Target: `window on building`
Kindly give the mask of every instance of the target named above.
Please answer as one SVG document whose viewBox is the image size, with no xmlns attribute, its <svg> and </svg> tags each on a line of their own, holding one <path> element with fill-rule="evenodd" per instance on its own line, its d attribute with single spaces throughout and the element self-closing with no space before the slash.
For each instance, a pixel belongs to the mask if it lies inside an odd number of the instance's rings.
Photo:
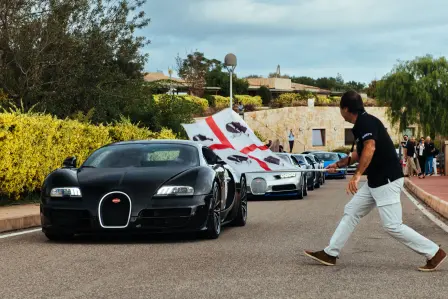
<svg viewBox="0 0 448 299">
<path fill-rule="evenodd" d="M 352 129 L 345 129 L 345 145 L 352 145 L 355 139 L 353 133 L 352 134 Z"/>
<path fill-rule="evenodd" d="M 410 138 L 413 136 L 415 136 L 415 128 L 407 128 L 403 131 L 402 136 L 407 135 L 408 135 L 409 139 Z"/>
<path fill-rule="evenodd" d="M 312 132 L 312 145 L 315 146 L 325 146 L 325 129 L 313 129 Z"/>
</svg>

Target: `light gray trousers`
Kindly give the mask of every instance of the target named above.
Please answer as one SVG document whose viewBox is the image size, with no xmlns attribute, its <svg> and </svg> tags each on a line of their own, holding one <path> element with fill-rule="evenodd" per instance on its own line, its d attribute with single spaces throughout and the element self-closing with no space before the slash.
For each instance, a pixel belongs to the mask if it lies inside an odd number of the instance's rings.
<svg viewBox="0 0 448 299">
<path fill-rule="evenodd" d="M 344 215 L 325 250 L 328 255 L 335 256 L 339 256 L 340 252 L 362 217 L 366 216 L 375 206 L 377 206 L 384 229 L 393 237 L 411 249 L 429 259 L 433 258 L 439 249 L 439 246 L 402 223 L 402 208 L 400 200 L 400 195 L 403 187 L 404 179 L 402 178 L 380 187 L 376 188 L 370 188 L 366 182 L 353 197 L 351 201 L 345 206 Z"/>
</svg>

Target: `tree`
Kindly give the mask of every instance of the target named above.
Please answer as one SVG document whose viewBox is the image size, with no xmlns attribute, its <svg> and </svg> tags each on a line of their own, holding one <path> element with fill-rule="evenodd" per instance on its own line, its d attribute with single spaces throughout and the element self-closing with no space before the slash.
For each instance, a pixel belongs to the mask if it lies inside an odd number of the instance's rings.
<svg viewBox="0 0 448 299">
<path fill-rule="evenodd" d="M 378 81 L 376 80 L 372 80 L 369 84 L 367 88 L 365 88 L 365 92 L 367 93 L 368 97 L 375 99 L 377 95 L 377 91 L 376 90 Z"/>
<path fill-rule="evenodd" d="M 344 83 L 344 90 L 356 90 L 354 91 L 360 92 L 365 89 L 365 84 L 361 82 L 351 81 Z"/>
<path fill-rule="evenodd" d="M 377 97 L 380 102 L 389 106 L 389 113 L 393 123 L 399 123 L 401 131 L 413 124 L 421 125 L 424 134 L 434 137 L 438 134 L 448 136 L 448 62 L 444 57 L 434 58 L 430 55 L 422 57 L 418 57 L 414 60 L 401 62 L 396 65 L 389 74 L 385 75 L 380 82 L 376 84 Z"/>
<path fill-rule="evenodd" d="M 25 110 L 36 104 L 37 109 L 44 110 L 60 117 L 67 117 L 79 111 L 85 113 L 95 108 L 94 121 L 102 122 L 117 118 L 130 98 L 141 97 L 142 71 L 148 56 L 140 54 L 140 50 L 149 42 L 143 37 L 135 37 L 135 30 L 143 28 L 149 24 L 149 20 L 140 9 L 147 0 L 106 0 L 102 1 L 94 0 L 65 1 L 57 0 L 26 0 L 20 1 L 0 0 L 0 86 L 9 96 L 17 101 L 23 100 Z"/>
<path fill-rule="evenodd" d="M 177 71 L 179 75 L 189 86 L 189 90 L 192 95 L 201 96 L 204 94 L 204 88 L 206 84 L 206 80 L 205 78 L 207 73 L 214 63 L 214 62 L 207 59 L 202 52 L 196 52 L 188 54 L 186 59 L 182 59 L 179 55 L 176 57 Z"/>
<path fill-rule="evenodd" d="M 270 90 L 265 86 L 261 86 L 258 91 L 258 95 L 262 98 L 263 105 L 265 106 L 269 106 L 272 100 L 272 94 Z"/>
<path fill-rule="evenodd" d="M 269 73 L 268 76 L 270 78 L 282 78 L 289 79 L 290 77 L 289 75 L 285 74 L 278 74 L 274 72 L 275 73 Z"/>
<path fill-rule="evenodd" d="M 312 86 L 317 86 L 316 84 L 316 80 L 310 77 L 304 76 L 300 76 L 302 77 L 291 77 L 291 81 L 294 83 L 302 84 Z"/>
<path fill-rule="evenodd" d="M 262 76 L 254 74 L 250 75 L 249 75 L 245 77 L 246 79 L 255 78 L 262 78 Z"/>
</svg>

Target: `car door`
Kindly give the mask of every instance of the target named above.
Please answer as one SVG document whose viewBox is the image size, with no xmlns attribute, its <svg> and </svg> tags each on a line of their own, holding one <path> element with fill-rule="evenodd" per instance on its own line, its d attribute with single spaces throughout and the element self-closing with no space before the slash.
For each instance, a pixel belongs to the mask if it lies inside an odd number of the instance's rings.
<svg viewBox="0 0 448 299">
<path fill-rule="evenodd" d="M 228 184 L 230 180 L 229 174 L 226 170 L 222 165 L 217 162 L 221 160 L 210 148 L 204 146 L 202 149 L 203 156 L 207 163 L 207 165 L 215 171 L 218 177 L 221 190 L 221 210 L 225 210 L 227 196 L 228 192 Z"/>
<path fill-rule="evenodd" d="M 305 156 L 306 161 L 312 166 L 312 169 L 317 169 L 316 165 L 309 157 Z M 315 178 L 316 180 L 317 175 L 316 171 L 315 173 L 314 171 L 312 177 L 314 182 Z"/>
</svg>

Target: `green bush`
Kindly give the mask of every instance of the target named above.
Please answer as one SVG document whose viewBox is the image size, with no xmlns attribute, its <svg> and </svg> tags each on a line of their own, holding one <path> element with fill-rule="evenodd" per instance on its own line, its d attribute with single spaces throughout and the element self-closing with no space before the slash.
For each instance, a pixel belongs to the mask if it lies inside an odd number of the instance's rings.
<svg viewBox="0 0 448 299">
<path fill-rule="evenodd" d="M 236 95 L 232 98 L 234 98 L 234 104 L 241 104 L 244 106 L 248 105 L 256 107 L 260 107 L 263 105 L 262 100 L 260 96 L 256 96 L 254 97 L 247 95 Z M 214 108 L 221 109 L 229 107 L 230 103 L 230 97 L 225 97 L 217 95 L 212 95 L 208 97 L 209 104 L 210 103 Z"/>
<path fill-rule="evenodd" d="M 254 96 L 254 97 L 247 95 L 235 95 L 235 102 L 244 105 L 252 105 L 256 107 L 260 107 L 263 105 L 262 100 L 260 96 Z"/>
<path fill-rule="evenodd" d="M 169 97 L 179 102 L 187 102 L 191 108 L 188 110 L 192 110 L 193 113 L 198 114 L 202 114 L 209 108 L 209 104 L 207 100 L 207 99 L 194 96 L 190 95 L 175 95 L 161 94 L 157 94 L 153 96 L 157 104 L 158 103 L 159 103 L 161 99 L 166 101 L 168 97 Z"/>
<path fill-rule="evenodd" d="M 258 91 L 258 95 L 262 98 L 262 102 L 264 106 L 268 106 L 271 104 L 272 100 L 272 94 L 268 87 L 264 86 L 261 86 Z"/>
</svg>

